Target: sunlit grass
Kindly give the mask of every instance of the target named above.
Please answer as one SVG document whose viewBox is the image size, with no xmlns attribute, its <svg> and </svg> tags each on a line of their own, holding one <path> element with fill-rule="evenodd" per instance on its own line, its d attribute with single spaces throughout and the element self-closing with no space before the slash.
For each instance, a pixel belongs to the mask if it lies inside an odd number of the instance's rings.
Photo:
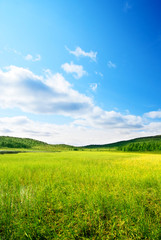
<svg viewBox="0 0 161 240">
<path fill-rule="evenodd" d="M 160 227 L 161 215 L 161 155 L 128 153 L 88 152 L 62 152 L 58 153 L 29 153 L 13 155 L 0 155 L 0 239 L 161 239 L 161 231 Z"/>
</svg>

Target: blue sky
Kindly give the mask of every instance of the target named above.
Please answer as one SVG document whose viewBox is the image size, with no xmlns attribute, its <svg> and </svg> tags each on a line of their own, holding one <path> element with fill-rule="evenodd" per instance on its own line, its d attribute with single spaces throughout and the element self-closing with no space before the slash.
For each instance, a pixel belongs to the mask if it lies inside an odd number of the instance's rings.
<svg viewBox="0 0 161 240">
<path fill-rule="evenodd" d="M 0 90 L 1 88 L 0 103 L 0 135 L 36 138 L 51 143 L 63 143 L 77 145 L 107 143 L 137 137 L 161 134 L 161 97 L 160 93 L 161 85 L 161 63 L 160 59 L 161 53 L 161 4 L 159 0 L 103 0 L 99 1 L 85 0 L 54 1 L 30 0 L 0 0 Z"/>
</svg>

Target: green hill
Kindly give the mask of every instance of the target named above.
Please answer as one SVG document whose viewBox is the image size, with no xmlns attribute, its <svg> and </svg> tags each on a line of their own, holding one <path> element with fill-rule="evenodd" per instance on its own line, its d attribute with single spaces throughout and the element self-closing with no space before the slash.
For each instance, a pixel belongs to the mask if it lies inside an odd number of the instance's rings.
<svg viewBox="0 0 161 240">
<path fill-rule="evenodd" d="M 45 142 L 40 141 L 32 139 L 26 138 L 22 138 L 1 136 L 0 139 L 0 149 L 3 150 L 7 149 L 16 150 L 14 149 L 21 151 L 19 150 L 42 151 L 56 151 L 73 150 L 76 149 L 72 146 L 67 145 L 63 144 L 54 145 L 45 143 Z"/>
<path fill-rule="evenodd" d="M 26 138 L 9 137 L 3 136 L 0 137 L 0 150 L 7 150 L 28 151 L 68 151 L 89 150 L 94 150 L 101 151 L 106 150 L 117 151 L 138 152 L 161 152 L 161 135 L 157 135 L 159 136 L 148 137 L 138 138 L 125 141 L 120 141 L 115 143 L 99 145 L 90 145 L 82 147 L 76 147 L 68 145 L 62 144 L 55 144 L 57 145 L 48 144 L 44 142 L 32 139 Z"/>
<path fill-rule="evenodd" d="M 158 136 L 146 137 L 138 138 L 125 141 L 121 141 L 114 143 L 110 144 L 98 145 L 89 145 L 84 148 L 91 149 L 102 149 L 111 150 L 128 151 L 138 152 L 157 151 L 157 152 L 161 151 L 161 135 L 156 135 Z"/>
</svg>

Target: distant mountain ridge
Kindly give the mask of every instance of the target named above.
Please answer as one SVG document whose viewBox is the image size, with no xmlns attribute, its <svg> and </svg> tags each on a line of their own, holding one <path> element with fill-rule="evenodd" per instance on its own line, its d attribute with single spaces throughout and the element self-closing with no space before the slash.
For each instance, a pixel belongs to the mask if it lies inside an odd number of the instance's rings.
<svg viewBox="0 0 161 240">
<path fill-rule="evenodd" d="M 113 143 L 108 144 L 96 145 L 89 145 L 81 147 L 75 147 L 70 145 L 60 144 L 48 144 L 44 142 L 41 141 L 28 138 L 23 138 L 4 136 L 0 136 L 0 149 L 15 149 L 22 150 L 45 151 L 63 151 L 94 150 L 110 150 L 136 152 L 156 151 L 161 152 L 161 135 L 156 135 L 158 136 L 153 136 L 137 138 L 129 140 L 121 141 Z"/>
</svg>

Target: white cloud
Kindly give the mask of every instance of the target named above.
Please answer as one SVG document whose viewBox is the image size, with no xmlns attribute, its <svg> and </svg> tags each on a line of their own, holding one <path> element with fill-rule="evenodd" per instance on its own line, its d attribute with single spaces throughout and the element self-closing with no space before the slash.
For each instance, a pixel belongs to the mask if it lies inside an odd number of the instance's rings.
<svg viewBox="0 0 161 240">
<path fill-rule="evenodd" d="M 87 75 L 87 72 L 84 70 L 82 65 L 76 65 L 72 62 L 70 63 L 66 63 L 61 65 L 61 68 L 67 73 L 72 73 L 74 77 L 74 78 L 78 79 L 85 75 Z"/>
<path fill-rule="evenodd" d="M 36 122 L 24 116 L 9 118 L 0 118 L 0 135 L 7 135 L 21 137 L 29 137 L 38 139 L 52 143 L 66 143 L 75 145 L 107 143 L 130 138 L 143 136 L 160 134 L 161 122 L 151 122 L 148 117 L 155 118 L 160 116 L 160 110 L 157 112 L 151 112 L 143 115 L 143 117 L 129 114 L 130 113 L 123 114 L 117 111 L 106 111 L 97 106 L 93 103 L 92 98 L 86 96 L 73 89 L 70 83 L 59 73 L 53 74 L 50 70 L 46 70 L 45 75 L 39 76 L 27 69 L 14 66 L 10 66 L 0 71 L 0 84 L 1 88 L 0 101 L 0 108 L 17 108 L 25 112 L 41 114 L 56 114 L 65 116 L 69 116 L 72 118 L 71 123 L 62 125 L 51 124 L 47 123 Z"/>
<path fill-rule="evenodd" d="M 25 60 L 30 61 L 37 62 L 35 61 L 40 61 L 41 59 L 41 58 L 40 54 L 37 54 L 34 58 L 31 54 L 27 54 L 24 58 Z"/>
<path fill-rule="evenodd" d="M 82 124 L 88 126 L 98 127 L 111 126 L 120 127 L 127 128 L 125 127 L 139 128 L 142 123 L 142 118 L 127 114 L 125 116 L 120 113 L 114 111 L 108 112 L 103 110 L 99 107 L 95 106 L 91 98 L 84 95 L 73 89 L 70 83 L 59 73 L 53 74 L 48 70 L 46 71 L 45 76 L 39 76 L 27 69 L 14 66 L 9 66 L 4 71 L 0 70 L 0 84 L 1 88 L 0 103 L 0 108 L 18 108 L 25 112 L 37 113 L 46 114 L 60 114 L 66 116 L 71 116 L 77 120 L 81 120 Z M 96 90 L 96 85 L 94 87 Z"/>
<path fill-rule="evenodd" d="M 97 83 L 92 83 L 91 82 L 90 87 L 92 91 L 96 91 L 97 87 L 98 87 Z"/>
<path fill-rule="evenodd" d="M 130 139 L 138 137 L 149 136 L 160 134 L 161 123 L 152 123 L 145 125 L 145 124 L 140 128 L 123 128 L 114 123 L 112 126 L 109 122 L 109 126 L 104 126 L 101 128 L 91 128 L 72 123 L 61 125 L 54 124 L 50 123 L 46 123 L 38 121 L 34 121 L 30 119 L 25 116 L 19 116 L 15 117 L 8 117 L 0 118 L 0 135 L 32 138 L 54 144 L 64 143 L 67 144 L 76 145 L 99 144 L 104 144 L 124 140 Z M 113 112 L 109 112 L 109 117 L 111 121 L 115 120 L 116 123 L 116 118 L 122 118 L 120 114 Z M 136 120 L 133 118 L 132 122 Z"/>
<path fill-rule="evenodd" d="M 145 117 L 153 119 L 160 118 L 161 118 L 161 110 L 157 110 L 159 111 L 152 111 L 144 114 Z"/>
<path fill-rule="evenodd" d="M 85 113 L 89 111 L 93 106 L 92 100 L 88 97 L 78 92 L 73 89 L 69 82 L 68 83 L 60 73 L 53 74 L 49 71 L 43 76 L 39 76 L 27 69 L 14 66 L 8 66 L 4 71 L 0 70 L 0 84 L 1 88 L 0 103 L 0 108 L 13 108 L 17 107 L 25 112 L 40 113 L 57 114 L 61 114 L 71 116 L 80 115 Z"/>
<path fill-rule="evenodd" d="M 118 112 L 114 111 L 105 111 L 100 108 L 96 106 L 93 107 L 93 108 L 86 118 L 82 119 L 75 120 L 75 122 L 74 123 L 79 125 L 102 129 L 108 128 L 119 129 L 131 129 L 131 131 L 136 129 L 140 130 L 143 126 L 143 121 L 142 117 L 128 114 L 129 115 L 124 115 Z"/>
<path fill-rule="evenodd" d="M 116 64 L 115 64 L 110 61 L 109 60 L 107 64 L 109 68 L 116 68 Z"/>
<path fill-rule="evenodd" d="M 86 52 L 79 47 L 78 47 L 73 51 L 69 49 L 66 47 L 66 48 L 69 52 L 71 54 L 75 55 L 77 57 L 83 56 L 84 57 L 89 57 L 91 60 L 96 61 L 97 54 L 98 53 L 93 51 L 87 52 Z"/>
<path fill-rule="evenodd" d="M 25 60 L 30 61 L 31 60 L 32 61 L 33 60 L 33 56 L 30 54 L 26 55 L 25 58 L 24 56 Z"/>
</svg>

